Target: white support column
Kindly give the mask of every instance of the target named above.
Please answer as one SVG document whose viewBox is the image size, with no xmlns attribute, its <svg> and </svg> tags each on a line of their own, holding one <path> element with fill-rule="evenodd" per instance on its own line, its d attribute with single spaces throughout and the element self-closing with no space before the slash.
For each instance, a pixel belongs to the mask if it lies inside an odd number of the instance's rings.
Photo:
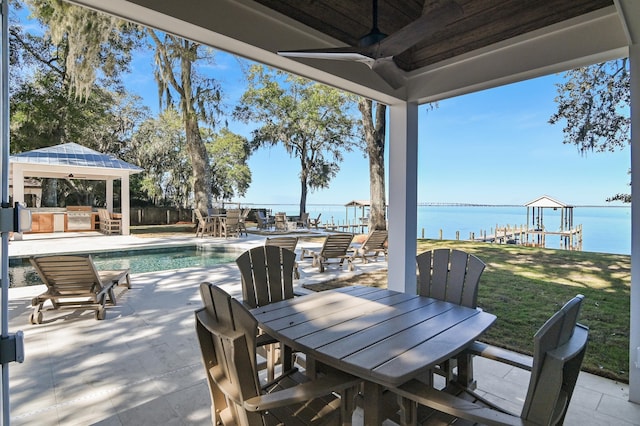
<svg viewBox="0 0 640 426">
<path fill-rule="evenodd" d="M 389 259 L 388 263 L 389 289 L 415 294 L 417 285 L 416 276 L 417 222 L 417 187 L 418 127 L 418 105 L 414 103 L 402 103 L 390 106 L 389 145 L 389 223 Z"/>
<path fill-rule="evenodd" d="M 129 178 L 128 174 L 121 178 L 121 196 L 122 230 L 122 235 L 130 235 L 130 197 Z"/>
<path fill-rule="evenodd" d="M 631 233 L 631 278 L 630 301 L 630 327 L 629 334 L 630 338 L 629 395 L 629 400 L 636 403 L 640 403 L 640 44 L 632 44 L 629 49 L 631 88 L 631 137 L 632 201 L 631 210 L 632 214 Z"/>
<path fill-rule="evenodd" d="M 113 187 L 114 179 L 112 178 L 107 178 L 106 181 L 106 195 L 105 193 L 106 201 L 106 207 L 107 211 L 112 212 L 113 212 L 114 203 L 113 200 L 114 195 L 113 191 Z"/>
<path fill-rule="evenodd" d="M 19 163 L 15 163 L 17 164 L 13 164 L 12 173 L 12 199 L 13 203 L 18 202 L 24 204 L 25 200 L 24 197 L 25 193 L 24 188 L 24 171 L 22 167 Z"/>
</svg>

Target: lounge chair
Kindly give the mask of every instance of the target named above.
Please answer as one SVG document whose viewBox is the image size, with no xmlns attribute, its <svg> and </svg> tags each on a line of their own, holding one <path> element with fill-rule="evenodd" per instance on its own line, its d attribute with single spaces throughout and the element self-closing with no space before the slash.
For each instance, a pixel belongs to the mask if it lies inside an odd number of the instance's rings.
<svg viewBox="0 0 640 426">
<path fill-rule="evenodd" d="M 98 209 L 99 222 L 100 226 L 100 231 L 104 234 L 108 235 L 121 233 L 121 219 L 114 219 L 111 215 L 107 209 Z"/>
<path fill-rule="evenodd" d="M 471 345 L 470 354 L 490 358 L 531 372 L 529 385 L 525 400 L 520 414 L 512 413 L 480 396 L 468 388 L 451 381 L 442 392 L 415 380 L 391 390 L 403 398 L 402 405 L 412 411 L 408 417 L 415 415 L 418 407 L 409 401 L 431 408 L 432 413 L 421 411 L 421 417 L 429 419 L 424 424 L 468 424 L 457 419 L 470 420 L 472 424 L 509 424 L 562 425 L 565 417 L 580 370 L 587 344 L 589 331 L 587 327 L 577 323 L 583 296 L 579 294 L 568 302 L 546 322 L 534 335 L 534 358 L 477 342 Z"/>
<path fill-rule="evenodd" d="M 308 221 L 309 228 L 313 227 L 312 226 L 316 229 L 318 229 L 320 222 L 321 213 L 320 213 L 317 218 L 309 218 Z"/>
<path fill-rule="evenodd" d="M 358 246 L 352 246 L 353 254 L 353 259 L 361 258 L 364 263 L 367 263 L 369 257 L 370 258 L 377 259 L 380 254 L 384 254 L 386 261 L 388 256 L 387 242 L 388 236 L 388 230 L 372 230 L 367 236 L 364 242 Z"/>
<path fill-rule="evenodd" d="M 349 271 L 353 271 L 352 255 L 348 254 L 348 250 L 353 239 L 353 234 L 345 233 L 338 234 L 332 234 L 327 236 L 319 253 L 310 249 L 302 249 L 300 260 L 311 256 L 313 259 L 312 264 L 319 267 L 319 272 L 324 272 L 325 266 L 328 265 L 330 260 L 334 259 L 338 260 L 337 264 L 341 267 L 346 259 Z"/>
<path fill-rule="evenodd" d="M 253 315 L 240 303 L 220 288 L 209 283 L 201 283 L 200 290 L 204 308 L 195 312 L 196 328 L 211 399 L 211 424 L 223 424 L 246 425 L 340 424 L 351 420 L 353 395 L 362 380 L 348 374 L 336 371 L 320 374 L 314 380 L 294 369 L 285 372 L 279 378 L 262 389 L 256 371 L 256 339 L 258 324 Z M 336 393 L 342 393 L 346 397 L 338 398 Z"/>
<path fill-rule="evenodd" d="M 44 292 L 31 300 L 35 310 L 30 314 L 29 320 L 30 324 L 41 324 L 43 317 L 42 309 L 45 301 L 50 301 L 54 309 L 94 309 L 96 320 L 103 320 L 105 316 L 105 307 L 107 300 L 115 306 L 116 300 L 113 287 L 121 283 L 126 283 L 127 288 L 131 288 L 129 270 L 98 271 L 95 266 L 90 255 L 54 255 L 52 256 L 33 256 L 29 260 L 48 289 Z"/>
</svg>

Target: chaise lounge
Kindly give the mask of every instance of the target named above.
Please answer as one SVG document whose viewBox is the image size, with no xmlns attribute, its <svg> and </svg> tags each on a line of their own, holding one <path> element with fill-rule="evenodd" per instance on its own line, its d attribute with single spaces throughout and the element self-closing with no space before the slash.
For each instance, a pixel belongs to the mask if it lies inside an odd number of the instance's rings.
<svg viewBox="0 0 640 426">
<path fill-rule="evenodd" d="M 29 320 L 30 324 L 41 324 L 43 317 L 43 307 L 45 302 L 50 301 L 54 310 L 63 309 L 93 309 L 97 320 L 105 320 L 105 307 L 107 300 L 113 305 L 117 304 L 113 288 L 120 283 L 126 283 L 127 288 L 131 288 L 129 270 L 98 271 L 90 255 L 55 255 L 30 257 L 30 261 L 47 288 L 45 292 L 33 298 L 32 303 L 34 310 L 30 315 Z"/>
</svg>

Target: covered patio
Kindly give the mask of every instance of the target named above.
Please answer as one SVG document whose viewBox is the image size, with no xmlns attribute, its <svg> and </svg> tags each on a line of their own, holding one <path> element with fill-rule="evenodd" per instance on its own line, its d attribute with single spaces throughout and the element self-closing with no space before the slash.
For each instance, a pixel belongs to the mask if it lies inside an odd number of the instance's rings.
<svg viewBox="0 0 640 426">
<path fill-rule="evenodd" d="M 373 99 L 389 106 L 389 181 L 388 185 L 389 261 L 389 289 L 412 293 L 416 292 L 417 179 L 418 105 L 622 57 L 629 57 L 631 79 L 632 169 L 640 166 L 640 131 L 640 70 L 640 2 L 633 0 L 552 0 L 545 2 L 517 2 L 457 0 L 453 9 L 439 2 L 381 1 L 379 7 L 379 21 L 372 24 L 373 9 L 363 1 L 348 1 L 337 3 L 260 0 L 225 1 L 214 2 L 195 0 L 179 4 L 173 1 L 117 0 L 106 3 L 99 0 L 70 0 L 75 3 L 171 33 Z M 632 192 L 632 264 L 630 342 L 630 401 L 640 403 L 640 281 L 640 191 Z M 640 173 L 632 173 L 632 187 L 640 187 Z M 377 26 L 382 34 L 373 40 L 366 37 Z M 325 49 L 313 55 L 298 50 Z"/>
<path fill-rule="evenodd" d="M 371 30 L 371 9 L 362 1 L 346 1 L 337 3 L 263 0 L 217 1 L 191 0 L 187 2 L 136 0 L 72 0 L 71 2 L 118 16 L 292 72 L 389 105 L 389 289 L 415 293 L 416 287 L 417 183 L 418 105 L 622 57 L 629 57 L 631 72 L 632 167 L 640 167 L 640 131 L 640 74 L 640 3 L 634 0 L 553 0 L 546 2 L 516 2 L 459 0 L 460 13 L 446 14 L 436 10 L 440 2 L 381 1 L 379 29 L 394 40 L 393 46 L 380 42 L 359 49 L 358 41 Z M 632 266 L 630 338 L 630 373 L 629 400 L 640 404 L 640 361 L 638 348 L 640 344 L 640 192 L 633 191 Z M 284 57 L 278 51 L 313 49 L 347 48 L 323 53 L 336 60 L 306 57 Z M 640 173 L 632 175 L 633 187 L 640 187 Z M 582 425 L 594 417 L 582 417 Z"/>
</svg>

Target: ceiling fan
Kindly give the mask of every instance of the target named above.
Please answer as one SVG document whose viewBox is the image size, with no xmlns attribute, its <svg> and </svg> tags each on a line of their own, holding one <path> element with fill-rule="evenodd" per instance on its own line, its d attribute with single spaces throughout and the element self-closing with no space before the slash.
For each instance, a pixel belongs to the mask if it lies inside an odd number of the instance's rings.
<svg viewBox="0 0 640 426">
<path fill-rule="evenodd" d="M 359 40 L 358 46 L 321 49 L 315 49 L 288 51 L 277 51 L 279 55 L 286 57 L 337 60 L 361 62 L 367 65 L 387 82 L 394 89 L 401 87 L 405 82 L 404 71 L 398 67 L 393 58 L 400 54 L 444 28 L 455 19 L 462 16 L 462 8 L 454 1 L 448 1 L 427 12 L 417 19 L 391 35 L 384 34 L 378 28 L 378 0 L 373 0 L 373 21 L 371 30 Z"/>
</svg>

